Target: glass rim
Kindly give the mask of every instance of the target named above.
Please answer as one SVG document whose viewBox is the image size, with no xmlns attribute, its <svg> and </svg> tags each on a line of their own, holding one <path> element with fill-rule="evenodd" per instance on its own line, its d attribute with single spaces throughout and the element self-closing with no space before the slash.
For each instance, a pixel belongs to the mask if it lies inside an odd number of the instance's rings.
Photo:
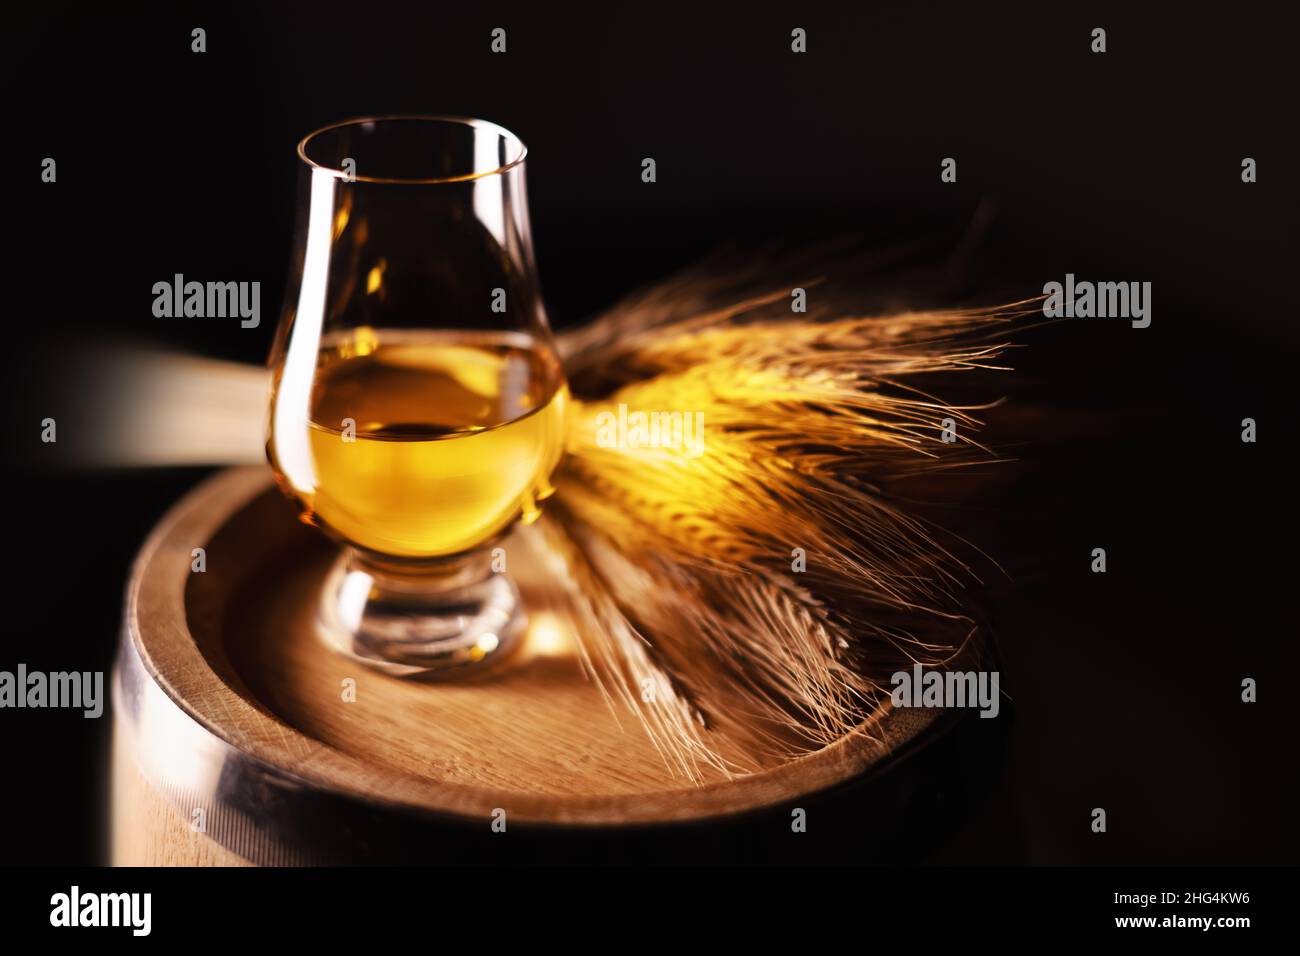
<svg viewBox="0 0 1300 956">
<path fill-rule="evenodd" d="M 442 114 L 385 114 L 346 119 L 317 128 L 303 137 L 297 144 L 297 155 L 307 166 L 346 181 L 385 184 L 402 184 L 419 185 L 467 182 L 505 173 L 523 163 L 527 154 L 527 147 L 517 135 L 504 127 L 490 121 L 476 118 Z M 342 170 L 317 162 L 307 154 L 308 145 L 318 136 L 342 128 L 395 121 L 412 121 L 459 126 L 490 131 L 518 145 L 518 155 L 506 163 L 491 169 L 453 176 L 431 177 L 380 177 L 357 174 L 351 176 Z"/>
</svg>

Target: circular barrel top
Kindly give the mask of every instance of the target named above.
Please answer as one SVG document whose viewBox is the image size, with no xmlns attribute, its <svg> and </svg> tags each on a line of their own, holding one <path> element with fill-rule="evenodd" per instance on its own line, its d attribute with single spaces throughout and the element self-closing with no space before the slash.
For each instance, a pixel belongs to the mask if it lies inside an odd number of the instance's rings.
<svg viewBox="0 0 1300 956">
<path fill-rule="evenodd" d="M 142 764 L 163 769 L 173 789 L 193 788 L 194 781 L 178 779 L 195 760 L 197 732 L 223 755 L 225 770 L 196 769 L 210 791 L 230 790 L 230 761 L 247 760 L 283 783 L 277 791 L 314 792 L 370 806 L 484 819 L 503 809 L 514 822 L 600 827 L 698 820 L 772 807 L 858 776 L 924 730 L 936 718 L 933 710 L 883 711 L 832 746 L 793 759 L 734 753 L 763 769 L 731 778 L 705 767 L 703 779 L 689 780 L 667 764 L 636 720 L 615 711 L 582 669 L 571 629 L 552 598 L 556 590 L 541 561 L 515 560 L 537 541 L 511 552 L 511 567 L 529 612 L 530 628 L 520 650 L 502 667 L 477 679 L 422 682 L 384 675 L 329 650 L 317 634 L 317 604 L 324 577 L 339 554 L 335 545 L 297 520 L 265 468 L 241 468 L 220 473 L 195 489 L 166 515 L 142 548 L 128 584 L 123 656 L 137 663 L 138 681 L 119 676 L 118 693 L 127 697 L 126 715 L 147 732 L 136 745 L 150 750 Z M 159 730 L 159 700 L 185 715 L 189 731 Z M 205 571 L 192 570 L 196 548 L 204 550 Z M 738 745 L 720 739 L 719 751 Z"/>
</svg>

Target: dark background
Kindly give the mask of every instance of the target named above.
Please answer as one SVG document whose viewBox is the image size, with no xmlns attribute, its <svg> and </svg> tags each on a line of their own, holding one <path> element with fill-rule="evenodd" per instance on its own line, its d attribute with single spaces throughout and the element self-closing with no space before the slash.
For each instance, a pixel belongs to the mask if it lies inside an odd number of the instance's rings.
<svg viewBox="0 0 1300 956">
<path fill-rule="evenodd" d="M 366 3 L 100 9 L 25 21 L 10 36 L 19 77 L 8 84 L 18 186 L 29 214 L 13 230 L 21 311 L 9 317 L 9 586 L 0 669 L 108 669 L 129 561 L 153 522 L 203 471 L 76 473 L 38 440 L 44 416 L 71 431 L 86 388 L 62 367 L 67 354 L 105 341 L 142 340 L 224 358 L 264 361 L 285 282 L 294 214 L 297 139 L 319 125 L 357 115 L 408 111 L 484 116 L 524 139 L 540 272 L 553 323 L 571 325 L 728 240 L 851 233 L 888 243 L 922 237 L 950 255 L 942 283 L 914 290 L 916 304 L 989 304 L 1036 294 L 1069 271 L 1084 279 L 1152 281 L 1153 325 L 1138 331 L 1122 320 L 1082 320 L 1024 332 L 1004 389 L 1012 404 L 992 421 L 992 439 L 1016 450 L 1008 484 L 962 518 L 1010 574 L 988 591 L 1014 714 L 983 779 L 940 807 L 891 821 L 888 806 L 851 796 L 838 812 L 882 815 L 893 841 L 821 839 L 813 856 L 827 861 L 1166 864 L 1297 861 L 1293 556 L 1297 213 L 1293 35 L 1258 8 L 1137 13 L 1127 3 L 1001 8 L 973 4 L 680 6 L 480 7 Z M 7 767 L 1 863 L 72 863 L 100 859 L 108 717 L 93 723 L 72 712 L 0 710 L 0 736 Z M 152 317 L 152 283 L 175 274 L 263 283 L 262 326 Z M 789 841 L 750 842 L 748 858 L 786 859 Z M 652 845 L 632 833 L 617 851 L 633 862 Z M 58 184 L 39 183 L 40 159 L 57 158 Z M 489 31 L 507 28 L 508 54 L 489 53 Z M 1109 573 L 1089 573 L 1090 550 L 1107 548 Z M 959 183 L 940 183 L 940 159 L 957 158 Z M 1089 811 L 1107 808 L 1109 833 L 1090 833 Z M 1259 703 L 1239 702 L 1244 676 L 1259 680 Z M 809 53 L 789 52 L 792 27 L 808 30 Z M 1089 53 L 1092 27 L 1107 28 L 1108 53 Z M 1239 441 L 1241 418 L 1258 419 L 1258 444 Z M 1259 183 L 1240 182 L 1244 156 L 1258 160 Z M 208 53 L 189 52 L 193 27 L 207 29 Z M 640 182 L 642 157 L 657 159 L 658 183 Z"/>
</svg>

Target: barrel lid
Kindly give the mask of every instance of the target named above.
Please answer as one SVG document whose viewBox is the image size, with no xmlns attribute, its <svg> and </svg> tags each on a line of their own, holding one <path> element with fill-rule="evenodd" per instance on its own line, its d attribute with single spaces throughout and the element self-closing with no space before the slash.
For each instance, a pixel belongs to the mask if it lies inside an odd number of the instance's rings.
<svg viewBox="0 0 1300 956">
<path fill-rule="evenodd" d="M 938 720 L 936 710 L 883 710 L 842 740 L 814 753 L 790 759 L 766 758 L 762 771 L 729 778 L 717 772 L 695 781 L 674 772 L 636 722 L 616 713 L 581 668 L 576 648 L 551 602 L 542 562 L 511 561 L 533 623 L 516 660 L 479 680 L 428 684 L 374 672 L 327 649 L 317 635 L 315 597 L 338 552 L 334 545 L 296 520 L 265 468 L 238 468 L 209 478 L 170 510 L 147 540 L 130 574 L 115 690 L 118 718 L 146 775 L 177 804 L 202 804 L 239 819 L 228 826 L 231 833 L 262 829 L 276 851 L 244 847 L 245 856 L 279 859 L 285 846 L 301 845 L 302 829 L 355 833 L 363 844 L 395 818 L 421 817 L 484 825 L 503 814 L 512 824 L 590 828 L 683 823 L 729 817 L 795 803 L 800 797 L 844 783 L 888 762 Z M 193 571 L 196 548 L 204 549 L 204 571 Z M 530 542 L 510 554 L 527 554 Z"/>
</svg>

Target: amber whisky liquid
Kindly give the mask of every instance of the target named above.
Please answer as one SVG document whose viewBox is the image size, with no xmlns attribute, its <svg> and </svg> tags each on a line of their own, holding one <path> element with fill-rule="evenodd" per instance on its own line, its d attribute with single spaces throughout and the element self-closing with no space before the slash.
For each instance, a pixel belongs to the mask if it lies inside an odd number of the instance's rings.
<svg viewBox="0 0 1300 956">
<path fill-rule="evenodd" d="M 359 328 L 324 342 L 318 357 L 309 408 L 307 443 L 293 443 L 311 456 L 310 468 L 285 468 L 277 458 L 286 449 L 271 446 L 271 458 L 283 485 L 302 501 L 305 517 L 354 545 L 382 556 L 420 560 L 452 555 L 478 547 L 521 518 L 527 523 L 538 517 L 540 501 L 551 493 L 550 476 L 562 456 L 567 389 L 554 356 L 524 336 L 507 333 L 435 332 Z M 309 482 L 288 480 L 288 474 L 313 476 Z"/>
</svg>

